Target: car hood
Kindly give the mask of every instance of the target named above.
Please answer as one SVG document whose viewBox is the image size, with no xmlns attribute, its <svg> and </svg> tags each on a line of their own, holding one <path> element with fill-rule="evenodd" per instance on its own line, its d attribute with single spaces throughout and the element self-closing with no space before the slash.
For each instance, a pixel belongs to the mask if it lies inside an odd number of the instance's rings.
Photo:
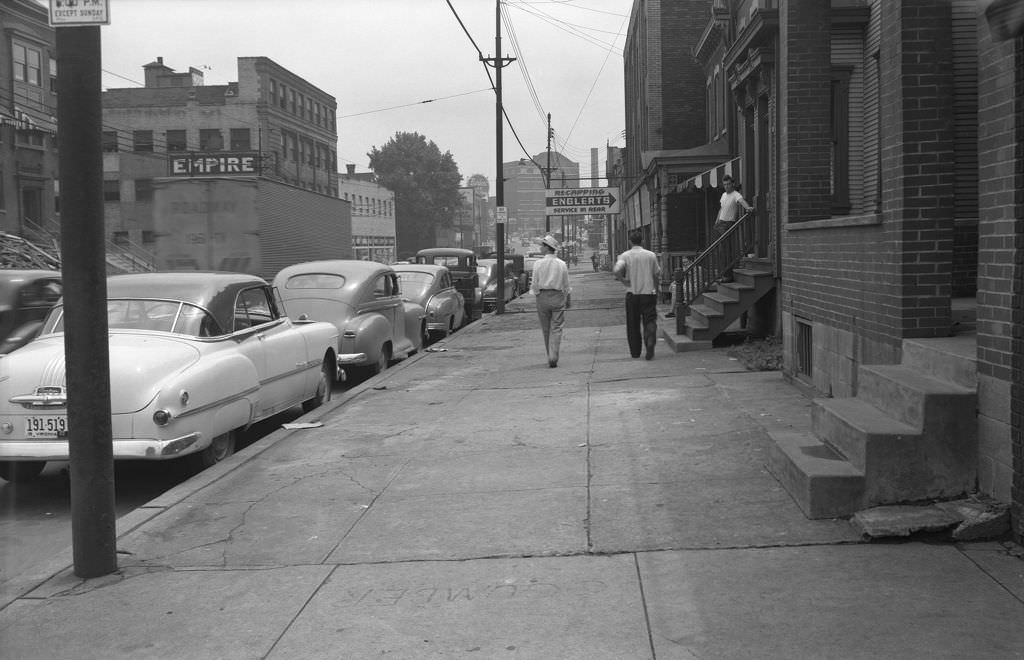
<svg viewBox="0 0 1024 660">
<path fill-rule="evenodd" d="M 176 374 L 196 363 L 200 356 L 200 351 L 181 338 L 148 334 L 111 333 L 109 343 L 111 410 L 115 414 L 136 412 L 146 407 L 158 393 L 162 379 Z M 63 335 L 54 335 L 31 342 L 19 350 L 0 358 L 0 377 L 3 381 L 0 387 L 5 398 L 34 393 L 38 387 L 55 386 L 66 387 L 66 365 L 64 351 Z"/>
</svg>

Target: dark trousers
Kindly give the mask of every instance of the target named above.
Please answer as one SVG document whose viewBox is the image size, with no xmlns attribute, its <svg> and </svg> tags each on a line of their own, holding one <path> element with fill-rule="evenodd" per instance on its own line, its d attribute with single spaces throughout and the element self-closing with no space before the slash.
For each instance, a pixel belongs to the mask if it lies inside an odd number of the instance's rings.
<svg viewBox="0 0 1024 660">
<path fill-rule="evenodd" d="M 645 346 L 652 352 L 657 338 L 657 294 L 636 295 L 630 292 L 626 296 L 625 304 L 627 337 L 631 357 L 639 357 Z"/>
</svg>

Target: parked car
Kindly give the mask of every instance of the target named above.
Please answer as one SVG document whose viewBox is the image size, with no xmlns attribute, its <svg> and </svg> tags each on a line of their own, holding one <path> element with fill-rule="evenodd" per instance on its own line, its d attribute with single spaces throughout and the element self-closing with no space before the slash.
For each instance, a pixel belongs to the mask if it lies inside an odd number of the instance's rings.
<svg viewBox="0 0 1024 660">
<path fill-rule="evenodd" d="M 62 293 L 62 282 L 60 272 L 51 270 L 32 270 L 6 269 L 0 271 L 0 354 L 8 353 L 24 345 L 37 335 L 48 312 L 60 298 Z"/>
<path fill-rule="evenodd" d="M 113 459 L 186 459 L 195 470 L 207 467 L 234 453 L 236 431 L 300 404 L 309 411 L 329 399 L 336 372 L 337 329 L 328 323 L 293 322 L 284 315 L 268 283 L 256 276 L 228 273 L 174 272 L 118 275 L 108 278 L 107 321 L 108 325 L 113 451 Z M 57 304 L 49 313 L 37 338 L 0 360 L 0 478 L 20 482 L 36 477 L 48 461 L 69 459 L 68 446 L 77 431 L 68 427 L 63 304 Z"/>
<path fill-rule="evenodd" d="M 496 308 L 498 281 L 497 259 L 478 259 L 477 264 L 477 270 L 479 274 L 481 295 L 483 311 L 488 313 Z M 515 297 L 517 285 L 513 262 L 509 260 L 505 262 L 504 273 L 504 302 L 508 302 Z"/>
<path fill-rule="evenodd" d="M 532 281 L 532 275 L 534 266 L 537 261 L 539 261 L 540 257 L 526 257 L 524 260 L 524 265 L 523 267 L 527 275 L 527 291 Z M 521 293 L 525 293 L 525 289 L 519 292 Z"/>
<path fill-rule="evenodd" d="M 427 329 L 432 339 L 445 337 L 465 324 L 465 311 L 464 296 L 455 289 L 450 272 L 447 267 L 427 264 L 410 264 L 393 267 L 400 277 L 403 293 L 408 299 L 424 307 L 426 313 Z"/>
<path fill-rule="evenodd" d="M 426 248 L 418 251 L 414 259 L 414 263 L 439 265 L 447 267 L 451 275 L 456 289 L 464 296 L 467 322 L 479 319 L 482 312 L 482 298 L 477 269 L 477 256 L 473 250 L 461 248 L 440 247 L 442 248 Z"/>
<path fill-rule="evenodd" d="M 283 300 L 288 313 L 294 319 L 316 319 L 332 323 L 339 330 L 337 360 L 348 376 L 350 370 L 367 377 L 386 369 L 392 360 L 404 358 L 423 348 L 427 332 L 426 312 L 421 305 L 403 299 L 399 278 L 392 266 L 370 261 L 344 260 L 326 260 L 296 264 L 283 269 L 274 277 L 274 284 Z"/>
</svg>

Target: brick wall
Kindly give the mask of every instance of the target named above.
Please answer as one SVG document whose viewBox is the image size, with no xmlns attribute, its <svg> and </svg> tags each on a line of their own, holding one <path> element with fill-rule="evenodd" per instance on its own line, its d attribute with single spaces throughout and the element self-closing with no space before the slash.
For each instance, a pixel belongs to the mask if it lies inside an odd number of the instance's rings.
<svg viewBox="0 0 1024 660">
<path fill-rule="evenodd" d="M 698 42 L 710 16 L 711 0 L 662 0 L 661 31 L 661 48 L 657 58 L 660 62 L 661 70 L 660 86 L 663 122 L 662 149 L 681 149 L 695 147 L 706 143 L 705 80 L 703 71 L 691 53 Z"/>
<path fill-rule="evenodd" d="M 992 42 L 986 22 L 981 21 L 979 27 L 979 190 L 978 343 L 980 468 L 979 479 L 982 490 L 1012 501 L 1014 530 L 1019 539 L 1024 539 L 1024 440 L 1021 433 L 1024 420 L 1024 383 L 1022 379 L 1024 347 L 1024 292 L 1022 258 L 1024 251 L 1024 89 L 1024 40 Z"/>
</svg>

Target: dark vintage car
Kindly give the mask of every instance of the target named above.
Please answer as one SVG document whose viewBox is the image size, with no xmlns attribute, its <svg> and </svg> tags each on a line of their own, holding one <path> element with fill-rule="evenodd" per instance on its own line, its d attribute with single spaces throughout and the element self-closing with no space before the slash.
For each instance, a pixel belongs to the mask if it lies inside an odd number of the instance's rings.
<svg viewBox="0 0 1024 660">
<path fill-rule="evenodd" d="M 236 432 L 299 404 L 309 411 L 329 399 L 336 372 L 337 329 L 328 323 L 292 322 L 282 311 L 271 287 L 259 277 L 230 273 L 177 272 L 118 275 L 107 279 L 107 296 L 113 459 L 164 460 L 182 458 L 200 470 L 234 453 Z M 24 481 L 38 476 L 46 461 L 67 460 L 77 430 L 68 426 L 63 305 L 53 306 L 37 338 L 0 360 L 0 477 L 10 481 Z"/>
<path fill-rule="evenodd" d="M 427 327 L 432 339 L 444 338 L 465 324 L 465 312 L 464 297 L 454 286 L 448 267 L 428 264 L 397 264 L 393 266 L 401 281 L 403 294 L 412 301 L 424 307 L 427 317 Z"/>
<path fill-rule="evenodd" d="M 467 322 L 479 319 L 483 310 L 482 292 L 477 269 L 477 256 L 473 250 L 460 248 L 446 247 L 428 248 L 420 250 L 413 259 L 414 263 L 440 265 L 448 268 L 456 288 L 464 296 Z"/>
<path fill-rule="evenodd" d="M 498 291 L 498 263 L 496 259 L 479 259 L 477 268 L 480 278 L 480 285 L 483 311 L 488 312 L 496 310 Z M 506 260 L 504 270 L 504 286 L 503 297 L 505 304 L 517 296 L 517 279 L 513 261 Z"/>
<path fill-rule="evenodd" d="M 425 310 L 420 304 L 405 300 L 398 275 L 392 267 L 378 262 L 354 260 L 323 260 L 292 265 L 281 270 L 274 278 L 274 284 L 284 302 L 288 314 L 297 319 L 306 318 L 330 322 L 339 330 L 338 361 L 346 371 L 353 370 L 366 378 L 387 368 L 391 361 L 404 358 L 419 351 L 427 340 L 427 326 Z"/>
<path fill-rule="evenodd" d="M 24 345 L 37 335 L 48 312 L 60 298 L 62 293 L 61 272 L 49 270 L 12 270 L 0 270 L 0 354 L 8 353 Z"/>
</svg>

